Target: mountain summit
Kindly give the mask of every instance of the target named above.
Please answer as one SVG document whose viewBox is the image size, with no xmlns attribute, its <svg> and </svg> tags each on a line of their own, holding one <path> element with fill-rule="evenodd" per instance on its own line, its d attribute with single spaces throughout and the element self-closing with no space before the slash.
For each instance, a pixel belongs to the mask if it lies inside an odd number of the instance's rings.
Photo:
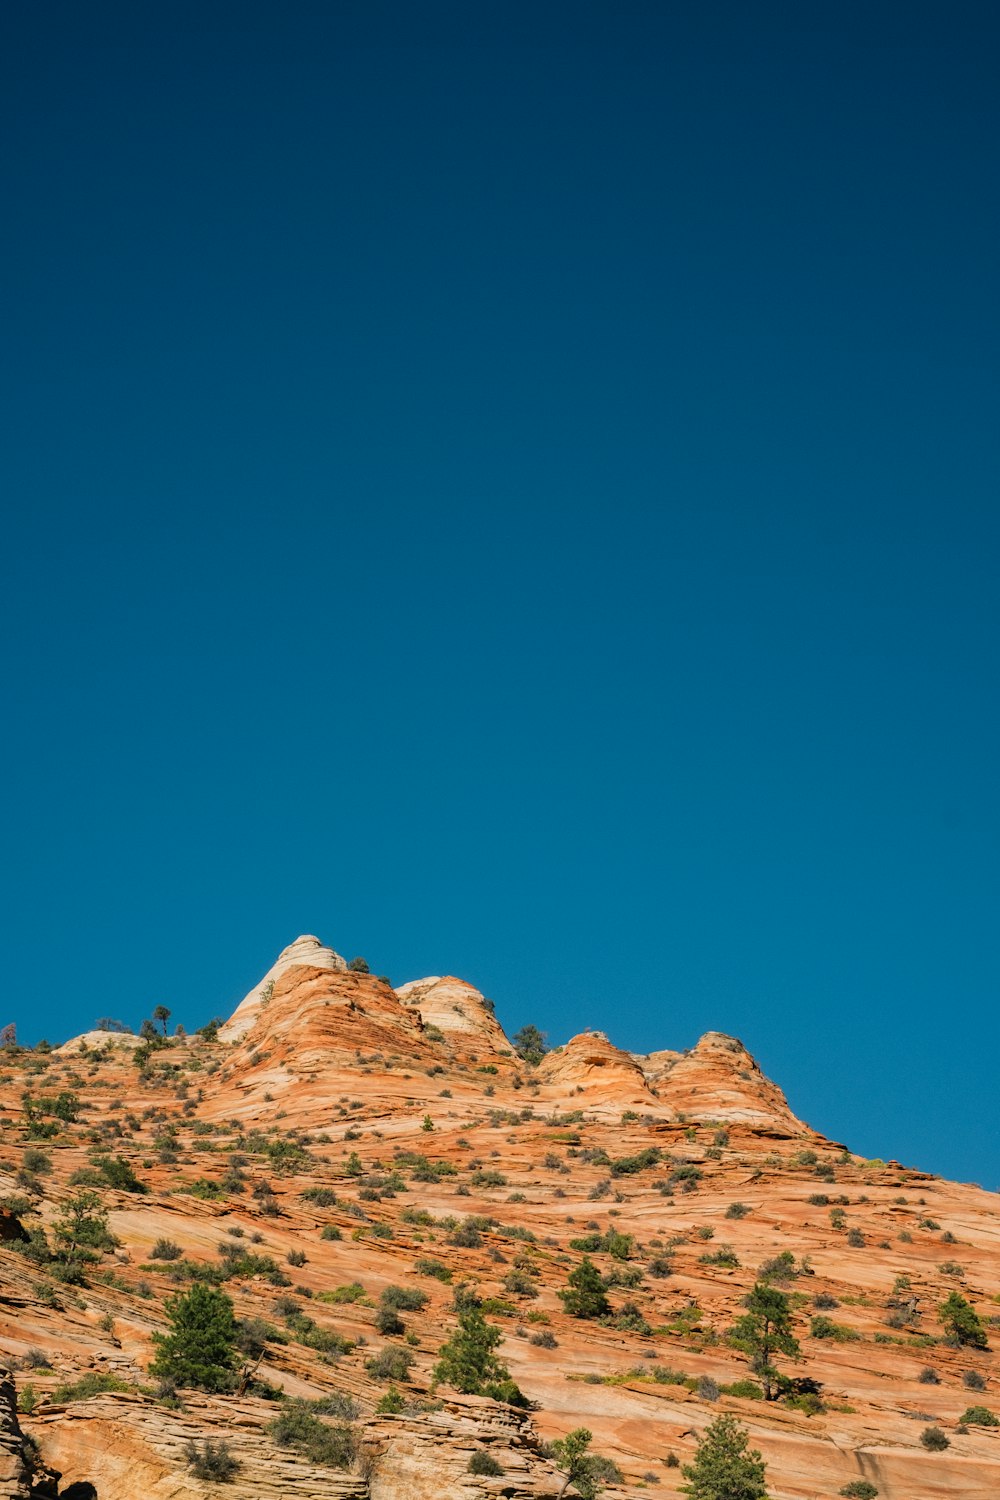
<svg viewBox="0 0 1000 1500">
<path fill-rule="evenodd" d="M 521 1061 L 481 992 L 459 978 L 433 976 L 396 987 L 368 973 L 352 971 L 340 955 L 313 936 L 301 936 L 288 946 L 219 1031 L 220 1039 L 240 1044 L 230 1072 L 244 1092 L 254 1083 L 297 1111 L 323 1106 L 321 1097 L 302 1085 L 307 1076 L 327 1078 L 343 1059 L 368 1050 L 469 1073 L 487 1066 L 515 1077 Z M 603 1032 L 588 1031 L 549 1051 L 532 1077 L 540 1098 L 555 1102 L 571 1092 L 602 1118 L 615 1118 L 624 1109 L 656 1110 L 665 1120 L 689 1114 L 764 1127 L 780 1139 L 813 1134 L 792 1112 L 780 1088 L 765 1077 L 742 1043 L 721 1033 L 709 1032 L 688 1052 L 657 1051 L 647 1055 L 628 1053 L 614 1046 Z M 458 1082 L 472 1089 L 473 1077 Z"/>
</svg>

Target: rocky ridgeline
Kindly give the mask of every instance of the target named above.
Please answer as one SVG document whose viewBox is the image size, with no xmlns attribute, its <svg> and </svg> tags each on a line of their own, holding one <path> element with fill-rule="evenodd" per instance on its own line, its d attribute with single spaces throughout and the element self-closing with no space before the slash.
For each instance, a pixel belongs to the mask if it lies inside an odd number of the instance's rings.
<svg viewBox="0 0 1000 1500">
<path fill-rule="evenodd" d="M 719 1412 L 735 1413 L 765 1457 L 772 1500 L 817 1500 L 866 1483 L 884 1500 L 985 1500 L 1000 1493 L 1000 1428 L 962 1419 L 970 1408 L 1000 1413 L 1000 1371 L 994 1350 L 948 1340 L 937 1309 L 954 1292 L 974 1310 L 989 1346 L 1000 1344 L 997 1198 L 888 1162 L 863 1161 L 804 1125 L 738 1040 L 711 1032 L 688 1052 L 627 1053 L 590 1031 L 530 1064 L 516 1053 L 482 994 L 458 979 L 438 976 L 395 988 L 306 936 L 291 945 L 216 1034 L 155 1042 L 91 1031 L 50 1053 L 8 1051 L 0 1069 L 0 1356 L 14 1369 L 22 1412 L 0 1373 L 0 1496 L 168 1500 L 227 1493 L 235 1500 L 437 1500 L 490 1495 L 532 1500 L 558 1496 L 565 1479 L 544 1445 L 583 1425 L 620 1474 L 608 1496 L 677 1495 L 699 1435 Z M 148 1373 L 168 1297 L 206 1279 L 223 1284 L 250 1343 L 241 1394 L 172 1393 Z M 457 1391 L 434 1376 L 440 1346 L 454 1330 L 463 1288 L 474 1288 L 503 1340 L 498 1353 L 530 1403 L 528 1410 Z M 779 1400 L 764 1401 L 745 1354 L 728 1336 L 761 1274 L 787 1297 L 799 1353 L 777 1361 L 792 1383 Z M 328 1468 L 276 1434 L 275 1414 L 298 1399 L 346 1412 L 357 1441 L 348 1469 Z M 107 1216 L 108 1236 L 78 1279 L 65 1281 L 38 1245 L 58 1246 L 82 1192 Z M 609 1308 L 600 1318 L 570 1316 L 560 1296 L 586 1253 L 602 1276 Z M 235 1466 L 228 1484 L 198 1477 L 191 1448 L 223 1441 Z M 385 1303 L 401 1287 L 411 1302 L 394 1327 Z M 948 1442 L 936 1452 L 920 1439 L 930 1426 Z"/>
</svg>

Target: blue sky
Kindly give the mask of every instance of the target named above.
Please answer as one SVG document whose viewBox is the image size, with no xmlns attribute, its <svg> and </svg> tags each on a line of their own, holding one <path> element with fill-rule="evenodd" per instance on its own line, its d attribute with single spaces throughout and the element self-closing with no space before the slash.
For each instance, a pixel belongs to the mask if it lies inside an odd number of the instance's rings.
<svg viewBox="0 0 1000 1500">
<path fill-rule="evenodd" d="M 453 971 L 482 987 L 510 1028 L 533 1019 L 557 1041 L 589 1024 L 625 1047 L 689 1046 L 708 1028 L 739 1034 L 809 1122 L 855 1149 L 998 1187 L 998 554 L 997 11 L 988 5 L 230 5 L 50 4 L 7 13 L 1 91 L 7 216 L 0 402 L 5 473 L 2 961 L 5 1013 L 25 1040 L 62 1038 L 109 1014 L 135 1023 L 161 1001 L 189 1026 L 229 1010 L 294 935 L 311 931 L 396 981 Z"/>
</svg>

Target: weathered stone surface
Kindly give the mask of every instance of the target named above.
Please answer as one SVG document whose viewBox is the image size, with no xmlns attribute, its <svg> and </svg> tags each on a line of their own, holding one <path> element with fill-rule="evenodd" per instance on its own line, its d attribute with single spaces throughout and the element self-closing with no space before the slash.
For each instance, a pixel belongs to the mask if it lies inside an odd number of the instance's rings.
<svg viewBox="0 0 1000 1500">
<path fill-rule="evenodd" d="M 16 1390 L 13 1376 L 9 1368 L 0 1365 L 0 1500 L 26 1500 L 30 1492 L 30 1471 L 25 1459 L 23 1435 L 18 1421 Z"/>
<path fill-rule="evenodd" d="M 347 962 L 332 949 L 322 944 L 319 939 L 311 935 L 302 935 L 284 949 L 259 983 L 246 996 L 220 1031 L 225 1040 L 237 1040 L 247 1032 L 256 1020 L 269 990 L 289 969 L 301 966 L 343 973 L 347 968 Z"/>
</svg>

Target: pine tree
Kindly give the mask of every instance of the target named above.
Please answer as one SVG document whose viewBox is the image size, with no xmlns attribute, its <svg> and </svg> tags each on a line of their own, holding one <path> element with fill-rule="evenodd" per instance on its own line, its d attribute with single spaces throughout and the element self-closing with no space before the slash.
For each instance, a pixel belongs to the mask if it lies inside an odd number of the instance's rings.
<svg viewBox="0 0 1000 1500">
<path fill-rule="evenodd" d="M 736 1322 L 731 1335 L 733 1341 L 745 1349 L 751 1357 L 751 1367 L 762 1380 L 767 1401 L 773 1399 L 779 1374 L 772 1362 L 772 1356 L 778 1352 L 790 1357 L 798 1357 L 799 1346 L 791 1330 L 791 1311 L 787 1296 L 765 1282 L 757 1282 L 744 1302 L 748 1312 Z"/>
<path fill-rule="evenodd" d="M 538 1027 L 530 1023 L 522 1027 L 512 1038 L 514 1049 L 523 1060 L 534 1066 L 541 1062 L 548 1050 L 545 1033 L 541 1032 Z"/>
<path fill-rule="evenodd" d="M 463 1306 L 458 1313 L 458 1326 L 452 1337 L 439 1349 L 440 1359 L 434 1370 L 435 1378 L 466 1394 L 485 1394 L 512 1404 L 522 1405 L 525 1399 L 510 1377 L 507 1367 L 494 1352 L 502 1341 L 501 1331 L 486 1321 L 479 1304 L 477 1300 Z"/>
<path fill-rule="evenodd" d="M 694 1462 L 681 1468 L 688 1483 L 681 1488 L 693 1500 L 767 1500 L 765 1484 L 765 1464 L 759 1451 L 748 1447 L 748 1435 L 732 1415 L 725 1414 L 713 1421 L 699 1439 Z"/>
<path fill-rule="evenodd" d="M 979 1317 L 972 1305 L 957 1292 L 953 1291 L 939 1308 L 939 1319 L 948 1331 L 950 1340 L 961 1345 L 981 1349 L 988 1348 L 987 1336 Z"/>
<path fill-rule="evenodd" d="M 606 1315 L 611 1311 L 611 1305 L 605 1293 L 605 1284 L 602 1276 L 589 1257 L 585 1255 L 576 1269 L 568 1275 L 569 1289 L 558 1294 L 563 1302 L 566 1313 L 577 1318 L 594 1319 Z"/>
<path fill-rule="evenodd" d="M 166 1308 L 172 1331 L 168 1334 L 153 1333 L 153 1340 L 158 1352 L 149 1372 L 182 1387 L 194 1387 L 212 1391 L 231 1390 L 234 1384 L 233 1369 L 236 1358 L 236 1327 L 231 1299 L 219 1290 L 198 1282 L 187 1292 L 167 1299 Z"/>
<path fill-rule="evenodd" d="M 622 1483 L 622 1473 L 610 1459 L 587 1452 L 593 1435 L 586 1427 L 572 1430 L 565 1438 L 556 1440 L 550 1445 L 549 1454 L 565 1476 L 559 1494 L 560 1498 L 571 1482 L 583 1500 L 596 1500 L 607 1482 Z"/>
</svg>

